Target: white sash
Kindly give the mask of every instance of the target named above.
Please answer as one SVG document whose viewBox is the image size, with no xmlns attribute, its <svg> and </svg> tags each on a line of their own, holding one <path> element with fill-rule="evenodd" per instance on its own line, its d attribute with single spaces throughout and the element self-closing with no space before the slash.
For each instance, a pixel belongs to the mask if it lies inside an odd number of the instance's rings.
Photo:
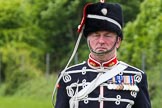
<svg viewBox="0 0 162 108">
<path fill-rule="evenodd" d="M 70 108 L 78 108 L 78 100 L 80 100 L 87 96 L 89 94 L 96 88 L 101 84 L 106 81 L 110 79 L 118 74 L 122 71 L 128 67 L 124 64 L 122 63 L 120 63 L 112 69 L 111 70 L 107 70 L 103 69 L 103 72 L 105 72 L 104 74 L 100 74 L 90 83 L 84 88 L 78 92 L 76 93 L 75 94 L 70 100 L 69 103 L 70 101 Z"/>
</svg>

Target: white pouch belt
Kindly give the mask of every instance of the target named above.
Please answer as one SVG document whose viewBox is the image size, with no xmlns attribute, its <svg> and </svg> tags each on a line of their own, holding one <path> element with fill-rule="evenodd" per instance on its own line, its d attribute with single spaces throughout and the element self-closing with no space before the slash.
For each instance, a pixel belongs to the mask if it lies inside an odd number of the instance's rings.
<svg viewBox="0 0 162 108">
<path fill-rule="evenodd" d="M 99 74 L 98 75 L 95 79 L 84 88 L 78 92 L 76 93 L 75 94 L 70 100 L 69 103 L 70 101 L 70 108 L 78 108 L 78 100 L 80 100 L 87 96 L 89 94 L 96 88 L 101 84 L 106 81 L 110 79 L 118 74 L 122 71 L 128 67 L 124 64 L 122 63 L 120 63 L 112 69 L 110 70 L 103 69 L 102 71 L 106 73 L 102 74 L 101 73 Z"/>
</svg>

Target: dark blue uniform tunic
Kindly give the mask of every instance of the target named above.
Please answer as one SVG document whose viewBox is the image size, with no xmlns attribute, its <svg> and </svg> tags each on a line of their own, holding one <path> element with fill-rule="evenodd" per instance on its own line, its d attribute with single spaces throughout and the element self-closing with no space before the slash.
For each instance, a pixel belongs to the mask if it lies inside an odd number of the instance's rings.
<svg viewBox="0 0 162 108">
<path fill-rule="evenodd" d="M 117 75 L 112 78 L 101 84 L 96 88 L 89 94 L 82 99 L 78 100 L 78 104 L 77 108 L 151 108 L 150 102 L 147 85 L 147 81 L 146 74 L 142 71 L 136 68 L 125 63 L 124 64 L 128 67 L 122 71 Z M 64 75 L 61 80 L 58 87 L 56 100 L 56 104 L 55 108 L 70 108 L 69 101 L 75 94 L 86 86 L 97 77 L 97 75 L 103 73 L 101 72 L 94 72 L 90 70 L 95 70 L 101 68 L 103 68 L 107 70 L 112 70 L 110 69 L 117 67 L 115 66 L 119 64 L 124 62 L 120 62 L 115 58 L 108 62 L 101 64 L 91 58 L 86 62 L 85 62 L 69 67 Z"/>
</svg>

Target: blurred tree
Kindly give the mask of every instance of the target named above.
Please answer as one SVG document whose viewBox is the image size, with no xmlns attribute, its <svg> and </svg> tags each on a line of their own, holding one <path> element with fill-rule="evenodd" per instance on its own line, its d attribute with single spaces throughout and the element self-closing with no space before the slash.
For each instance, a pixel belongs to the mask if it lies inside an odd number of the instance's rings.
<svg viewBox="0 0 162 108">
<path fill-rule="evenodd" d="M 125 39 L 123 42 L 124 45 L 119 49 L 121 49 L 120 52 L 122 55 L 123 59 L 128 61 L 129 62 L 130 62 L 138 67 L 141 67 L 141 60 L 142 54 L 145 54 L 148 59 L 146 59 L 146 65 L 147 63 L 146 69 L 150 68 L 152 65 L 156 65 L 157 63 L 161 61 L 161 52 L 160 52 L 162 49 L 161 42 L 159 41 L 161 38 L 162 30 L 161 32 L 162 18 L 161 9 L 162 11 L 161 4 L 161 0 L 146 0 L 142 3 L 141 7 L 141 11 L 137 18 L 134 22 L 129 22 L 126 26 L 124 30 L 125 35 Z M 126 55 L 128 56 L 123 56 Z"/>
<path fill-rule="evenodd" d="M 52 57 L 53 61 L 54 70 L 58 70 L 66 64 L 68 57 L 69 59 L 69 54 L 71 53 L 72 49 L 71 49 L 74 45 L 76 38 L 77 38 L 76 34 L 78 23 L 76 19 L 79 19 L 81 16 L 77 13 L 81 11 L 79 8 L 80 2 L 79 0 L 75 0 L 71 1 L 65 0 L 59 1 L 61 0 L 55 0 L 54 2 L 50 2 L 49 6 L 47 11 L 42 12 L 42 28 L 43 26 L 45 30 L 46 29 L 48 37 L 47 36 L 47 40 L 49 48 L 49 52 L 52 53 L 53 59 Z"/>
<path fill-rule="evenodd" d="M 0 44 L 0 52 L 2 55 L 2 64 L 6 67 L 2 67 L 3 69 L 2 73 L 4 74 L 5 72 L 5 75 L 3 79 L 10 79 L 11 73 L 16 72 L 23 71 L 22 68 L 24 65 L 24 71 L 27 67 L 29 71 L 30 70 L 37 70 L 39 73 L 42 66 L 43 68 L 43 64 L 41 60 L 41 59 L 44 55 L 46 49 L 45 38 L 45 34 L 44 30 L 39 27 L 40 15 L 41 11 L 46 8 L 46 4 L 47 0 L 45 1 L 40 2 L 39 0 L 12 0 L 12 3 L 11 0 L 0 0 L 0 39 L 1 37 Z"/>
</svg>

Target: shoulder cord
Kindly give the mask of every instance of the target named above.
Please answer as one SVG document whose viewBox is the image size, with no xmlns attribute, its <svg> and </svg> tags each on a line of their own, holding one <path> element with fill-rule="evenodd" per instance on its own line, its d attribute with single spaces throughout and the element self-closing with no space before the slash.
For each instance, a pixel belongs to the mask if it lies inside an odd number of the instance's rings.
<svg viewBox="0 0 162 108">
<path fill-rule="evenodd" d="M 65 73 L 66 70 L 74 57 L 76 53 L 81 39 L 83 34 L 84 26 L 83 27 L 80 33 L 79 32 L 79 36 L 76 43 L 72 54 L 66 66 L 63 70 L 62 72 L 61 70 L 61 73 L 55 84 L 54 89 L 52 95 L 52 103 L 54 108 L 55 106 L 55 95 L 57 86 L 62 77 Z"/>
</svg>

